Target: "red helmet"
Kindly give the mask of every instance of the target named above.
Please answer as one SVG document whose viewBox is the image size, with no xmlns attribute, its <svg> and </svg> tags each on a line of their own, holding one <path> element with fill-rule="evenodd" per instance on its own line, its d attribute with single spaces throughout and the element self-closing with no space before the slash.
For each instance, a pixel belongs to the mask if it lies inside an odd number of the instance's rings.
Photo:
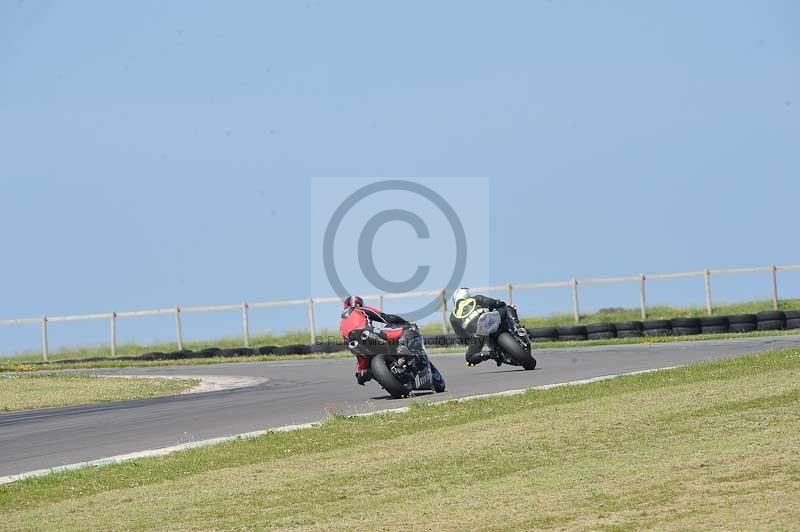
<svg viewBox="0 0 800 532">
<path fill-rule="evenodd" d="M 346 309 L 351 308 L 363 307 L 364 303 L 363 299 L 359 296 L 351 295 L 345 299 L 343 307 Z"/>
</svg>

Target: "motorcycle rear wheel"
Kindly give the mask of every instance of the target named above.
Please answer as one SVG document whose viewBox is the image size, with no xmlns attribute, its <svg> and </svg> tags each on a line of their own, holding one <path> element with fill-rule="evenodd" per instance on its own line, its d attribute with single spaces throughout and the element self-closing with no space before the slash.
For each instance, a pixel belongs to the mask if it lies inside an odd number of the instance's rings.
<svg viewBox="0 0 800 532">
<path fill-rule="evenodd" d="M 514 337 L 508 332 L 504 331 L 499 334 L 497 338 L 497 343 L 502 350 L 520 366 L 521 366 L 526 370 L 533 370 L 536 366 L 536 361 L 532 356 L 529 351 L 526 351 Z"/>
<path fill-rule="evenodd" d="M 372 358 L 371 367 L 373 377 L 392 397 L 396 399 L 408 396 L 413 389 L 411 385 L 403 383 L 392 374 L 389 368 L 393 361 L 384 354 L 377 354 Z"/>
</svg>

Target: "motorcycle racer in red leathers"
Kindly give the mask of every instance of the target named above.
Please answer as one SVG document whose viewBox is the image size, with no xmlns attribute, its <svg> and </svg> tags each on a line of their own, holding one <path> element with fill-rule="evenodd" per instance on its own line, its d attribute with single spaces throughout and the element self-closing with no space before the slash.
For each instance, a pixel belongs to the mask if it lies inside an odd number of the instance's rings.
<svg viewBox="0 0 800 532">
<path fill-rule="evenodd" d="M 424 341 L 416 325 L 399 316 L 382 312 L 378 309 L 364 305 L 363 298 L 356 296 L 349 296 L 344 301 L 343 309 L 340 322 L 340 332 L 346 343 L 352 340 L 359 340 L 363 331 L 368 330 L 375 331 L 383 340 L 397 344 L 397 354 L 411 361 L 418 360 L 424 364 L 428 364 L 428 358 L 424 348 Z M 362 354 L 354 353 L 357 359 L 357 365 L 355 375 L 358 384 L 363 385 L 373 378 L 370 368 L 370 359 Z M 443 380 L 438 371 L 432 368 L 434 382 L 441 382 L 443 387 Z"/>
</svg>

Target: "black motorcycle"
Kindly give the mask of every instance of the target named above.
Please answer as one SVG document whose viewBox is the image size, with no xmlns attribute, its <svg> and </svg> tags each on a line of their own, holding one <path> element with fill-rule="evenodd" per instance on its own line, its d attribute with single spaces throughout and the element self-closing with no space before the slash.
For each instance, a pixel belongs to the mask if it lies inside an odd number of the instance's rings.
<svg viewBox="0 0 800 532">
<path fill-rule="evenodd" d="M 413 390 L 432 390 L 438 393 L 445 392 L 445 382 L 439 371 L 430 360 L 422 338 L 422 356 L 399 354 L 397 342 L 389 342 L 371 330 L 363 330 L 358 340 L 351 340 L 348 344 L 348 348 L 355 354 L 366 357 L 369 361 L 373 378 L 395 399 L 410 396 Z"/>
<path fill-rule="evenodd" d="M 524 326 L 519 321 L 515 308 L 508 306 L 505 315 L 505 320 L 500 312 L 496 311 L 485 312 L 478 318 L 476 335 L 484 338 L 493 358 L 501 363 L 522 367 L 526 370 L 533 370 L 537 363 L 531 352 L 531 346 L 528 334 Z"/>
</svg>

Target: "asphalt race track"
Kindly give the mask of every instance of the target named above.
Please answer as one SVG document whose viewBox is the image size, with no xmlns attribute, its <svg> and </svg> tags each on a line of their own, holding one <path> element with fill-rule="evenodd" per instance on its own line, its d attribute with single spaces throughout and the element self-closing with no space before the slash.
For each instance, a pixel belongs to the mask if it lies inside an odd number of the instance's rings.
<svg viewBox="0 0 800 532">
<path fill-rule="evenodd" d="M 246 388 L 98 405 L 0 414 L 0 477 L 13 474 L 205 439 L 318 420 L 333 412 L 349 414 L 402 406 L 407 400 L 391 400 L 374 381 L 361 388 L 353 379 L 354 359 L 337 359 L 110 370 L 95 371 L 104 374 L 188 375 L 242 376 L 268 378 L 266 382 Z M 785 336 L 690 342 L 538 350 L 534 353 L 539 363 L 536 370 L 528 372 L 507 366 L 497 368 L 492 360 L 473 368 L 465 367 L 463 356 L 454 354 L 438 355 L 431 357 L 447 379 L 447 392 L 428 397 L 439 400 L 683 364 L 787 347 L 800 347 L 800 336 Z"/>
</svg>

